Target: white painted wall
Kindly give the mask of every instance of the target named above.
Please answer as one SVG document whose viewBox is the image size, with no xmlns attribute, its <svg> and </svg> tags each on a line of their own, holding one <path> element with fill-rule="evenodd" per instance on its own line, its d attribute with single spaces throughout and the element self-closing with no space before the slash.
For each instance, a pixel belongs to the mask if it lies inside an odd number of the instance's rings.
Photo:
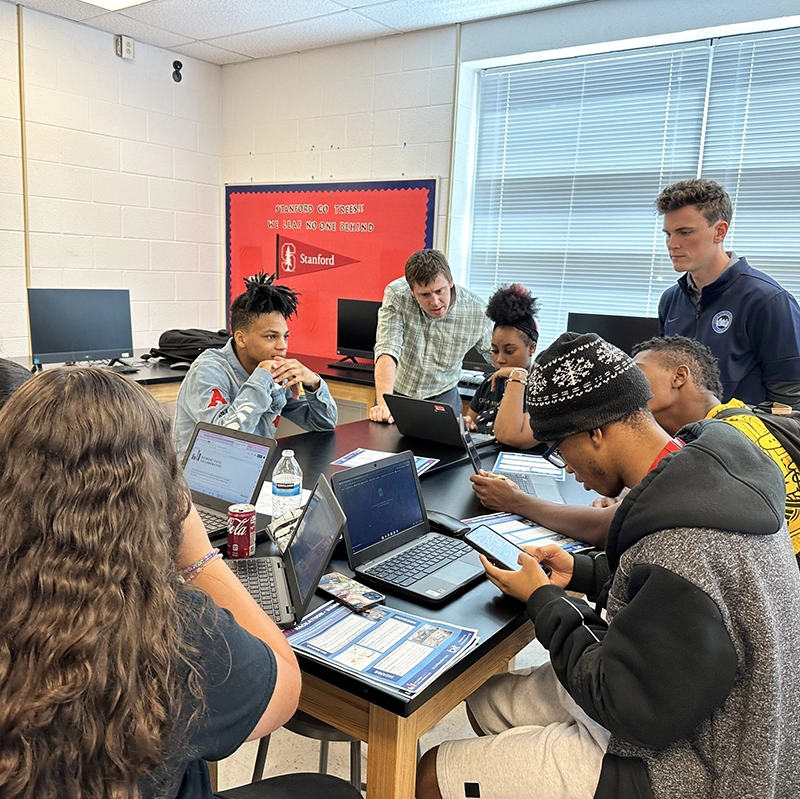
<svg viewBox="0 0 800 799">
<path fill-rule="evenodd" d="M 21 143 L 19 115 L 16 15 L 14 6 L 0 2 L 0 355 L 26 351 L 27 312 L 25 302 L 25 282 L 22 196 Z"/>
<path fill-rule="evenodd" d="M 160 332 L 171 327 L 215 328 L 224 323 L 222 286 L 220 157 L 221 143 L 221 67 L 183 57 L 183 82 L 175 83 L 171 77 L 174 53 L 137 43 L 135 61 L 125 61 L 114 54 L 113 35 L 25 9 L 23 36 L 32 287 L 128 288 L 131 293 L 135 347 L 154 346 Z M 27 318 L 17 263 L 10 276 L 15 290 L 2 324 L 3 354 L 13 356 L 27 354 Z M 13 117 L 15 97 L 17 130 L 7 130 L 14 147 L 9 169 L 0 171 L 0 192 L 19 170 L 19 103 L 15 80 L 0 100 L 0 118 Z M 4 49 L 16 25 L 14 7 L 0 2 L 0 40 Z M 0 215 L 0 229 L 8 224 L 15 241 L 22 227 L 20 213 L 8 222 Z"/>
<path fill-rule="evenodd" d="M 223 182 L 242 183 L 337 181 L 438 176 L 440 180 L 436 244 L 441 247 L 445 240 L 457 31 L 452 27 L 390 37 L 223 67 Z"/>
</svg>

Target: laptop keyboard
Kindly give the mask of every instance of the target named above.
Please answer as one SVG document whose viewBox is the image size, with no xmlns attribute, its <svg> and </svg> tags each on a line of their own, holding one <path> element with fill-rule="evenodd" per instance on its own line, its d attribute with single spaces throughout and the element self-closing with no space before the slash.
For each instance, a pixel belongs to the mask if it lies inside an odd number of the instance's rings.
<svg viewBox="0 0 800 799">
<path fill-rule="evenodd" d="M 410 586 L 426 576 L 455 561 L 471 550 L 469 545 L 459 540 L 445 537 L 438 537 L 426 541 L 386 560 L 365 571 L 369 575 L 399 586 Z"/>
<path fill-rule="evenodd" d="M 519 486 L 522 491 L 529 495 L 554 502 L 563 503 L 563 500 L 557 487 L 553 484 L 548 484 L 547 479 L 537 484 L 530 474 L 504 471 L 501 474 L 511 480 Z"/>
<path fill-rule="evenodd" d="M 216 532 L 225 528 L 226 526 L 226 520 L 222 517 L 207 510 L 201 508 L 197 508 L 198 514 L 203 522 L 208 533 Z"/>
<path fill-rule="evenodd" d="M 264 558 L 250 558 L 248 559 L 225 559 L 227 564 L 242 583 L 251 595 L 267 614 L 276 619 L 279 615 L 278 590 L 272 561 Z"/>
</svg>

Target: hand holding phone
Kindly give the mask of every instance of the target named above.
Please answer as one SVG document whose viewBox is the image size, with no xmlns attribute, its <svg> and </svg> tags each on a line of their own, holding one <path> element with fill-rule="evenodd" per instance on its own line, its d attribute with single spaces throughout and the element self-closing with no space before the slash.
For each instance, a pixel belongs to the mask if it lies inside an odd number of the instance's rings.
<svg viewBox="0 0 800 799">
<path fill-rule="evenodd" d="M 483 554 L 493 563 L 501 568 L 512 571 L 518 571 L 521 567 L 518 561 L 519 555 L 523 550 L 486 525 L 483 525 L 465 534 L 464 539 L 474 548 Z M 550 573 L 549 567 L 541 565 L 548 577 Z"/>
</svg>

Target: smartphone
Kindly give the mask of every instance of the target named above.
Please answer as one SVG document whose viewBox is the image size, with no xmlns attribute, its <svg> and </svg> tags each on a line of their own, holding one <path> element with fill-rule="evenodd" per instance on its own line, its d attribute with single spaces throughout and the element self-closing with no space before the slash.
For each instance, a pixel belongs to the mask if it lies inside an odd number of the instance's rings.
<svg viewBox="0 0 800 799">
<path fill-rule="evenodd" d="M 385 602 L 385 596 L 379 592 L 372 589 L 347 576 L 337 572 L 333 572 L 322 576 L 318 586 L 319 590 L 355 611 L 360 612 Z"/>
<path fill-rule="evenodd" d="M 479 552 L 483 554 L 493 563 L 501 568 L 517 572 L 521 568 L 518 562 L 519 555 L 523 550 L 487 526 L 483 525 L 463 535 L 465 540 Z M 549 575 L 552 571 L 546 565 L 542 565 L 543 570 Z"/>
<path fill-rule="evenodd" d="M 473 468 L 476 474 L 479 474 L 482 468 L 482 464 L 481 459 L 474 442 L 471 437 L 470 433 L 466 428 L 463 416 L 459 416 L 461 431 L 461 437 Z"/>
</svg>

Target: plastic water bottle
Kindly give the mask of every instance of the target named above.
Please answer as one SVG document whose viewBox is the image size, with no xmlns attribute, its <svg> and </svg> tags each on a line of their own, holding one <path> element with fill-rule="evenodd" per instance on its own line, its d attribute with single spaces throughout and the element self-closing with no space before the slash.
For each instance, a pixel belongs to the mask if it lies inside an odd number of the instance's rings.
<svg viewBox="0 0 800 799">
<path fill-rule="evenodd" d="M 272 472 L 272 518 L 276 519 L 291 511 L 302 507 L 302 471 L 294 456 L 294 450 L 284 450 L 279 461 Z"/>
</svg>

